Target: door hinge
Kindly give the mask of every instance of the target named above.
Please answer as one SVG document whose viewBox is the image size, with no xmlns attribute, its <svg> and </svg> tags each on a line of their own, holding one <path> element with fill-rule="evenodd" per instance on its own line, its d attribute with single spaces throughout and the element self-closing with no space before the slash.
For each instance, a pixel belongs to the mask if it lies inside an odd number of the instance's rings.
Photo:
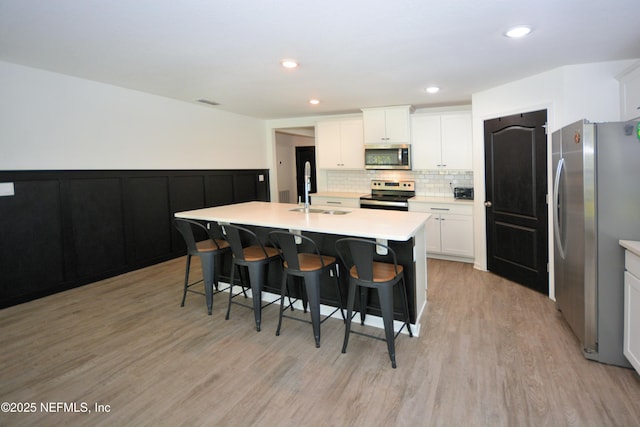
<svg viewBox="0 0 640 427">
<path fill-rule="evenodd" d="M 545 201 L 548 206 L 549 203 L 549 196 L 548 192 L 545 196 Z"/>
<path fill-rule="evenodd" d="M 547 261 L 546 265 L 547 273 L 549 273 L 549 264 Z"/>
</svg>

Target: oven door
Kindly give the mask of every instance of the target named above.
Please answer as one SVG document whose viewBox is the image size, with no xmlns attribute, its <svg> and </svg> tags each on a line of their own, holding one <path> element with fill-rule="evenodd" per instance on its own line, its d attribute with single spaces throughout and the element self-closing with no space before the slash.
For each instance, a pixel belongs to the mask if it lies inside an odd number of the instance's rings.
<svg viewBox="0 0 640 427">
<path fill-rule="evenodd" d="M 389 210 L 404 211 L 408 211 L 408 202 L 404 201 L 398 201 L 378 200 L 366 198 L 360 198 L 360 208 L 374 209 Z"/>
</svg>

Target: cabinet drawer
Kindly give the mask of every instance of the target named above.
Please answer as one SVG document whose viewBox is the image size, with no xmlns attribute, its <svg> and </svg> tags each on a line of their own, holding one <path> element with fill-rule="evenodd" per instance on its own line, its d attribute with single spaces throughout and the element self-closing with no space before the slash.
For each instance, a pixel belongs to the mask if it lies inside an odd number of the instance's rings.
<svg viewBox="0 0 640 427">
<path fill-rule="evenodd" d="M 318 196 L 311 196 L 311 201 L 312 205 L 323 206 L 337 206 L 344 207 L 359 208 L 359 198 L 338 198 Z"/>
<path fill-rule="evenodd" d="M 425 212 L 435 214 L 441 213 L 442 214 L 449 214 L 462 215 L 473 216 L 473 205 L 452 204 L 442 203 L 443 204 L 423 203 L 410 203 L 410 210 L 420 212 Z"/>
<path fill-rule="evenodd" d="M 640 257 L 627 250 L 625 253 L 625 267 L 627 271 L 638 278 L 640 278 Z"/>
</svg>

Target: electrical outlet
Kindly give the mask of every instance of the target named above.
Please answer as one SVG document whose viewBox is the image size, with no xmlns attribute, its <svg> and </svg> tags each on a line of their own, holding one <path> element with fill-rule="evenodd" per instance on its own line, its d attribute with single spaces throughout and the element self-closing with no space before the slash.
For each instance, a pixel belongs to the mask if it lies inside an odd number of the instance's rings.
<svg viewBox="0 0 640 427">
<path fill-rule="evenodd" d="M 15 191 L 14 184 L 13 182 L 2 182 L 4 183 L 0 183 L 0 196 L 13 196 L 15 195 Z"/>
</svg>

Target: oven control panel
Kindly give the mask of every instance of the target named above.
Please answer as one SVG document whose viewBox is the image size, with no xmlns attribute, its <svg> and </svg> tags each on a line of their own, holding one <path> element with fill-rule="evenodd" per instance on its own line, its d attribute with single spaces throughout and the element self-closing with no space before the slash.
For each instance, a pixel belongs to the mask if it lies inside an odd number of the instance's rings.
<svg viewBox="0 0 640 427">
<path fill-rule="evenodd" d="M 380 190 L 386 190 L 409 191 L 415 191 L 415 181 L 397 181 L 375 180 L 371 180 L 371 189 Z"/>
</svg>

